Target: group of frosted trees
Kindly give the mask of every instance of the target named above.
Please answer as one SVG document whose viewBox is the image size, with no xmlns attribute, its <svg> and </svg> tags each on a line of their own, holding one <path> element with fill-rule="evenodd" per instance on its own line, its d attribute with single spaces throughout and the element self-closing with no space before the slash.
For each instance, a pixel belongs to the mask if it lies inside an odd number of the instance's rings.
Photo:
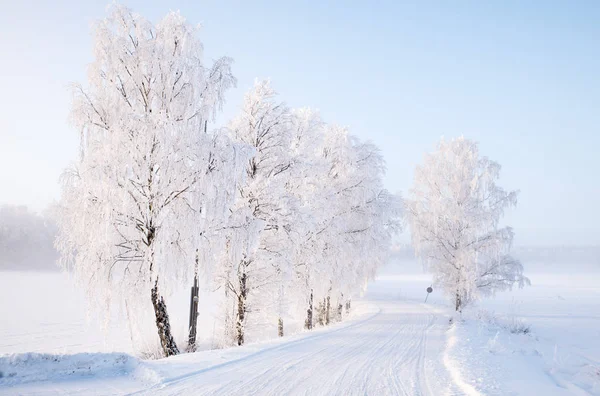
<svg viewBox="0 0 600 396">
<path fill-rule="evenodd" d="M 110 16 L 96 25 L 94 55 L 87 86 L 75 86 L 72 118 L 80 133 L 80 152 L 78 162 L 64 173 L 57 244 L 64 266 L 75 274 L 97 306 L 109 307 L 116 301 L 124 305 L 131 322 L 141 310 L 152 310 L 163 355 L 168 356 L 181 352 L 171 329 L 166 297 L 176 290 L 189 287 L 194 276 L 221 295 L 219 326 L 225 344 L 244 344 L 248 320 L 258 316 L 268 318 L 281 336 L 289 320 L 301 321 L 307 330 L 340 318 L 353 296 L 360 292 L 387 256 L 392 237 L 399 227 L 399 199 L 383 189 L 384 160 L 376 147 L 352 137 L 346 129 L 324 123 L 316 112 L 306 109 L 290 109 L 278 99 L 268 81 L 258 81 L 246 95 L 241 111 L 225 128 L 208 128 L 223 105 L 226 91 L 235 85 L 230 58 L 220 58 L 209 68 L 202 61 L 202 46 L 195 30 L 177 13 L 170 13 L 155 25 L 124 7 L 112 6 Z"/>
<path fill-rule="evenodd" d="M 122 6 L 112 6 L 110 16 L 96 25 L 94 55 L 87 86 L 75 86 L 72 118 L 80 133 L 80 159 L 63 176 L 63 192 L 58 212 L 59 235 L 56 243 L 64 264 L 88 290 L 91 302 L 108 310 L 116 303 L 124 308 L 131 328 L 140 312 L 152 312 L 164 356 L 180 353 L 171 326 L 166 296 L 190 286 L 193 278 L 218 295 L 218 331 L 222 345 L 244 345 L 248 322 L 263 322 L 283 337 L 288 323 L 302 323 L 307 330 L 340 319 L 350 307 L 351 298 L 361 292 L 388 255 L 393 236 L 400 230 L 400 198 L 384 190 L 382 180 L 386 165 L 377 147 L 352 137 L 345 128 L 327 124 L 312 109 L 291 109 L 280 101 L 268 81 L 258 81 L 245 97 L 239 113 L 223 128 L 209 128 L 224 103 L 226 91 L 236 84 L 229 57 L 219 59 L 210 67 L 204 66 L 198 32 L 177 13 L 170 13 L 156 25 Z M 500 165 L 479 155 L 478 144 L 463 138 L 442 142 L 416 170 L 413 188 L 403 205 L 415 249 L 457 311 L 482 296 L 527 283 L 521 263 L 509 255 L 514 232 L 499 224 L 504 210 L 516 203 L 516 192 L 506 192 L 496 185 Z M 193 336 L 185 349 L 194 350 Z"/>
</svg>

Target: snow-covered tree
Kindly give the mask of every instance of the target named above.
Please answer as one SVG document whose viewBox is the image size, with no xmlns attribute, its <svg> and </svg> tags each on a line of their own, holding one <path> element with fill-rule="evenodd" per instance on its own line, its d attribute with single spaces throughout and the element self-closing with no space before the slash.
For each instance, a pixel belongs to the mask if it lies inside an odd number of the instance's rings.
<svg viewBox="0 0 600 396">
<path fill-rule="evenodd" d="M 284 333 L 285 318 L 306 316 L 304 320 L 306 328 L 312 328 L 315 320 L 324 325 L 339 316 L 347 300 L 361 291 L 387 257 L 392 235 L 399 230 L 399 200 L 383 188 L 384 161 L 379 151 L 373 144 L 360 142 L 344 128 L 326 125 L 317 113 L 308 109 L 291 110 L 275 100 L 275 93 L 267 81 L 257 81 L 254 87 L 246 96 L 241 114 L 229 125 L 228 132 L 233 140 L 253 147 L 256 155 L 247 163 L 247 179 L 238 188 L 239 194 L 229 225 L 227 249 L 222 261 L 222 271 L 217 283 L 226 286 L 225 292 L 229 300 L 225 305 L 224 329 L 230 342 L 243 344 L 249 311 L 255 319 L 260 315 L 277 324 L 279 336 Z M 318 313 L 314 314 L 315 302 L 319 305 Z"/>
<path fill-rule="evenodd" d="M 246 180 L 238 186 L 236 203 L 232 209 L 232 214 L 228 228 L 228 249 L 222 261 L 222 272 L 217 282 L 225 285 L 226 289 L 225 293 L 235 299 L 233 320 L 230 316 L 227 320 L 231 324 L 235 323 L 235 342 L 241 346 L 245 340 L 245 328 L 251 300 L 259 298 L 256 293 L 261 289 L 264 294 L 266 286 L 272 286 L 287 264 L 288 235 L 293 217 L 293 198 L 286 189 L 286 183 L 289 177 L 291 164 L 289 152 L 290 142 L 290 110 L 284 105 L 275 101 L 275 93 L 268 81 L 256 81 L 252 90 L 246 94 L 241 113 L 234 119 L 226 130 L 233 141 L 250 146 L 254 149 L 254 156 L 246 162 Z M 260 305 L 266 304 L 264 297 Z"/>
<path fill-rule="evenodd" d="M 515 284 L 521 287 L 530 282 L 523 274 L 523 265 L 508 254 L 514 236 L 511 227 L 500 227 L 499 222 L 506 208 L 516 205 L 517 191 L 508 192 L 496 185 L 501 165 L 480 155 L 477 143 L 461 137 L 450 141 L 440 140 L 436 151 L 425 156 L 424 164 L 416 169 L 413 187 L 405 204 L 413 242 L 416 252 L 425 262 L 433 274 L 435 284 L 441 287 L 453 303 L 456 311 L 460 311 L 464 306 L 480 297 L 493 294 L 498 291 L 512 288 Z"/>
<path fill-rule="evenodd" d="M 305 328 L 312 329 L 312 314 L 316 273 L 321 268 L 326 266 L 319 238 L 315 237 L 315 233 L 327 215 L 324 200 L 329 190 L 326 184 L 327 164 L 321 154 L 323 142 L 325 124 L 318 113 L 308 108 L 293 109 L 291 123 L 291 174 L 287 184 L 288 191 L 295 197 L 297 204 L 294 223 L 290 234 L 293 239 L 293 245 L 291 253 L 291 267 L 287 268 L 293 272 L 291 278 L 289 272 L 285 288 L 286 298 L 288 302 L 288 312 L 292 311 L 294 315 L 304 316 L 305 311 L 309 319 L 305 319 Z"/>
<path fill-rule="evenodd" d="M 315 225 L 309 230 L 305 249 L 311 249 L 316 253 L 315 261 L 308 260 L 305 266 L 298 267 L 306 284 L 306 302 L 308 306 L 305 326 L 310 329 L 315 322 L 314 302 L 318 304 L 316 319 L 319 323 L 328 324 L 332 317 L 340 315 L 343 307 L 352 296 L 363 290 L 368 280 L 374 276 L 377 268 L 387 259 L 392 236 L 400 230 L 399 218 L 400 214 L 399 198 L 383 189 L 383 179 L 385 163 L 378 149 L 370 143 L 361 142 L 348 133 L 347 129 L 336 126 L 324 126 L 321 130 L 322 136 L 318 161 L 318 176 L 313 184 L 318 188 L 311 208 Z M 330 312 L 333 305 L 339 314 L 334 315 Z"/>
<path fill-rule="evenodd" d="M 235 181 L 236 148 L 223 137 L 206 133 L 206 125 L 223 104 L 225 91 L 235 83 L 230 71 L 231 59 L 221 58 L 209 69 L 202 63 L 202 45 L 195 30 L 179 13 L 170 12 L 156 26 L 123 6 L 112 6 L 109 17 L 97 24 L 95 31 L 94 61 L 89 70 L 89 87 L 76 86 L 72 117 L 81 134 L 81 152 L 79 161 L 64 174 L 58 246 L 63 255 L 63 265 L 73 269 L 78 279 L 87 286 L 90 297 L 106 306 L 113 296 L 139 304 L 137 308 L 143 311 L 152 302 L 161 346 L 165 356 L 177 354 L 179 350 L 172 336 L 164 295 L 189 277 L 194 268 L 194 254 L 201 245 L 204 225 L 211 222 L 211 217 L 223 217 L 228 207 L 226 199 L 232 188 L 224 184 Z"/>
</svg>

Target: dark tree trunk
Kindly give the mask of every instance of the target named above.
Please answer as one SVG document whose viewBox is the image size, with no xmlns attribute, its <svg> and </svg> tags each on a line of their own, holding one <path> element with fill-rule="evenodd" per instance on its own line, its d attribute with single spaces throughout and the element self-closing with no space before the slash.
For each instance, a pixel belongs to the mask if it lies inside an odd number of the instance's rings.
<svg viewBox="0 0 600 396">
<path fill-rule="evenodd" d="M 455 308 L 456 312 L 461 312 L 463 303 L 461 292 L 461 286 L 462 272 L 463 271 L 459 272 L 458 277 L 456 283 L 455 305 Z"/>
<path fill-rule="evenodd" d="M 158 278 L 157 278 L 154 286 L 151 290 L 151 297 L 155 312 L 157 329 L 164 355 L 166 357 L 179 354 L 178 348 L 173 338 L 170 326 L 169 316 L 168 316 L 166 304 L 163 297 L 159 295 L 158 288 Z"/>
<path fill-rule="evenodd" d="M 320 301 L 319 303 L 318 310 L 318 322 L 320 326 L 324 326 L 325 322 L 325 305 L 324 301 Z"/>
<path fill-rule="evenodd" d="M 459 291 L 457 290 L 456 294 L 455 307 L 456 312 L 461 312 L 462 306 L 462 302 Z"/>
<path fill-rule="evenodd" d="M 311 289 L 311 292 L 309 302 L 309 306 L 307 310 L 307 317 L 305 323 L 305 329 L 310 330 L 313 328 L 313 292 Z"/>
<path fill-rule="evenodd" d="M 346 305 L 346 313 L 348 314 L 351 308 L 351 300 L 349 300 L 351 299 L 347 300 Z"/>
<path fill-rule="evenodd" d="M 326 325 L 329 325 L 330 323 L 330 310 L 331 306 L 330 301 L 330 296 L 328 295 L 326 299 L 326 312 L 325 321 Z"/>
<path fill-rule="evenodd" d="M 198 315 L 199 295 L 199 291 L 197 275 L 194 278 L 194 283 L 191 289 L 190 307 L 189 322 L 188 349 L 189 352 L 194 352 L 196 349 L 197 322 Z"/>
<path fill-rule="evenodd" d="M 283 337 L 284 336 L 284 332 L 283 321 L 281 317 L 278 320 L 278 335 L 279 337 Z"/>
<path fill-rule="evenodd" d="M 344 306 L 343 305 L 342 303 L 344 299 L 343 293 L 341 293 L 339 297 L 338 302 L 336 316 L 336 321 L 342 321 L 343 311 Z"/>
<path fill-rule="evenodd" d="M 240 290 L 238 296 L 238 305 L 236 322 L 237 340 L 237 344 L 240 346 L 244 344 L 245 338 L 244 329 L 246 310 L 247 286 L 247 277 L 246 273 L 243 273 L 239 281 L 240 285 Z"/>
</svg>

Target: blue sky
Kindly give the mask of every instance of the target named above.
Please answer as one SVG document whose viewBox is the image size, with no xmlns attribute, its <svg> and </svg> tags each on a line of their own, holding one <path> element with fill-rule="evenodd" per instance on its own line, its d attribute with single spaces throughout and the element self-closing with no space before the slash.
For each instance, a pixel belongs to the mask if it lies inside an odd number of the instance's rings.
<svg viewBox="0 0 600 396">
<path fill-rule="evenodd" d="M 230 92 L 220 123 L 233 115 L 255 77 L 269 77 L 288 105 L 317 107 L 327 121 L 348 126 L 354 134 L 379 144 L 388 163 L 387 187 L 405 193 L 411 185 L 414 168 L 442 135 L 448 138 L 462 135 L 480 141 L 481 152 L 503 165 L 501 184 L 507 189 L 521 189 L 518 208 L 509 212 L 505 220 L 515 228 L 518 244 L 600 244 L 600 22 L 600 1 L 399 2 L 175 1 L 164 2 L 124 1 L 127 5 L 155 22 L 170 9 L 178 10 L 193 23 L 201 23 L 207 62 L 225 54 L 234 58 L 238 88 Z M 77 135 L 68 124 L 69 98 L 68 83 L 86 79 L 86 65 L 92 61 L 91 22 L 105 16 L 106 1 L 60 1 L 48 2 L 3 2 L 0 10 L 0 203 L 23 203 L 40 211 L 59 195 L 58 178 L 62 169 L 76 157 Z"/>
</svg>

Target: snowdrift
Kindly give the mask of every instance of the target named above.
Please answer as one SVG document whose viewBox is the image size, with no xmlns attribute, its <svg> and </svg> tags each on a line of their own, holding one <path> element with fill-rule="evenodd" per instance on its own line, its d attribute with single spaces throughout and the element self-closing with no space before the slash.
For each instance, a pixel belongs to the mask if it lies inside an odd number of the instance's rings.
<svg viewBox="0 0 600 396">
<path fill-rule="evenodd" d="M 30 353 L 14 354 L 0 357 L 0 387 L 36 382 L 70 380 L 88 377 L 101 378 L 129 375 L 141 380 L 150 381 L 155 378 L 152 371 L 140 360 L 128 354 L 116 353 L 80 353 L 71 355 Z"/>
</svg>

